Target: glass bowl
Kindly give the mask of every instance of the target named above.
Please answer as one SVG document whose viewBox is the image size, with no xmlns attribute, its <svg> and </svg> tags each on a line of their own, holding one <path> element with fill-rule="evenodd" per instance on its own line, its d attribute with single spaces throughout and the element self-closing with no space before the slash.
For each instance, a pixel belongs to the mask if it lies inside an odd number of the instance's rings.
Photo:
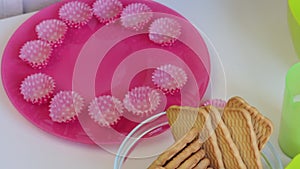
<svg viewBox="0 0 300 169">
<path fill-rule="evenodd" d="M 157 155 L 161 153 L 168 147 L 174 143 L 174 142 L 169 125 L 167 121 L 166 113 L 162 112 L 151 117 L 147 119 L 134 128 L 127 136 L 122 143 L 117 152 L 114 163 L 114 169 L 121 169 L 132 168 L 133 165 L 135 169 L 136 168 L 146 168 L 156 159 Z M 261 152 L 261 158 L 263 166 L 263 169 L 283 169 L 283 167 L 278 154 L 270 142 L 269 141 Z"/>
</svg>

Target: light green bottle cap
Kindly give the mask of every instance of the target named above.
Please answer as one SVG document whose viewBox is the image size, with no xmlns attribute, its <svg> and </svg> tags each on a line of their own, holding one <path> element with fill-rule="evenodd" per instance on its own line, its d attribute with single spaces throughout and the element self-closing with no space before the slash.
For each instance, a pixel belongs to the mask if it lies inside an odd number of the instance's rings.
<svg viewBox="0 0 300 169">
<path fill-rule="evenodd" d="M 300 58 L 300 0 L 288 0 L 289 9 L 288 12 L 288 22 L 290 30 L 290 31 L 294 45 L 294 47 L 297 53 L 299 58 Z"/>
<path fill-rule="evenodd" d="M 294 157 L 293 159 L 288 165 L 285 169 L 300 169 L 300 155 L 299 153 L 296 157 L 295 155 L 295 159 Z"/>
</svg>

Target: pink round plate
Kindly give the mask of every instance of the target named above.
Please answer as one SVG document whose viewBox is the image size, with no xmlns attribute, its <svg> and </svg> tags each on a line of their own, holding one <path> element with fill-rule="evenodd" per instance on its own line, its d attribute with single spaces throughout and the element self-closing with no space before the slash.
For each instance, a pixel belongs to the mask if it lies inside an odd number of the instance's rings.
<svg viewBox="0 0 300 169">
<path fill-rule="evenodd" d="M 38 39 L 35 30 L 35 26 L 43 20 L 55 18 L 58 19 L 58 10 L 66 1 L 59 2 L 42 10 L 31 17 L 19 27 L 10 39 L 5 49 L 2 59 L 2 79 L 4 88 L 11 102 L 22 115 L 35 125 L 47 132 L 60 137 L 77 142 L 89 144 L 105 144 L 120 143 L 124 138 L 119 136 L 125 136 L 146 117 L 135 117 L 130 113 L 125 111 L 123 116 L 119 122 L 108 130 L 107 128 L 100 127 L 89 118 L 85 109 L 78 119 L 67 124 L 53 122 L 49 116 L 48 108 L 49 104 L 39 105 L 34 105 L 25 101 L 20 93 L 20 84 L 25 77 L 33 73 L 42 72 L 51 76 L 56 80 L 56 88 L 55 93 L 61 90 L 73 90 L 78 92 L 84 97 L 86 106 L 96 96 L 111 94 L 122 100 L 127 91 L 138 86 L 146 86 L 155 87 L 151 80 L 151 75 L 155 67 L 167 64 L 171 64 L 179 66 L 185 70 L 188 76 L 188 81 L 180 93 L 164 96 L 161 106 L 155 113 L 163 111 L 171 105 L 177 105 L 198 106 L 206 90 L 209 81 L 210 67 L 210 62 L 207 48 L 198 30 L 189 22 L 176 12 L 156 2 L 149 0 L 120 0 L 125 6 L 131 3 L 138 2 L 144 3 L 150 7 L 154 13 L 154 19 L 160 17 L 172 17 L 177 18 L 182 27 L 182 32 L 181 37 L 172 47 L 162 47 L 150 41 L 147 32 L 133 32 L 122 27 L 119 20 L 109 25 L 100 24 L 95 17 L 85 26 L 79 29 L 69 29 L 62 45 L 54 49 L 53 54 L 47 67 L 40 70 L 35 70 L 18 58 L 20 48 L 26 41 Z M 94 0 L 82 0 L 91 6 Z M 117 137 L 112 130 L 120 133 Z"/>
</svg>

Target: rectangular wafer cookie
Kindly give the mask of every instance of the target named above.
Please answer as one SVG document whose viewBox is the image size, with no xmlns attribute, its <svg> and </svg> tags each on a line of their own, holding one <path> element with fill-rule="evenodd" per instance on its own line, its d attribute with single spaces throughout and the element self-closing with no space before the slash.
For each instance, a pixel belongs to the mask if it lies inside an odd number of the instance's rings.
<svg viewBox="0 0 300 169">
<path fill-rule="evenodd" d="M 210 160 L 207 158 L 205 158 L 201 160 L 193 169 L 207 169 L 208 168 L 210 164 Z"/>
<path fill-rule="evenodd" d="M 205 111 L 200 113 L 200 108 L 183 107 L 177 106 L 171 106 L 167 111 L 167 115 L 174 139 L 177 140 L 184 136 L 184 134 L 190 130 L 193 127 L 197 128 L 200 132 L 199 138 L 203 142 L 203 147 L 206 152 L 208 157 L 210 160 L 211 165 L 213 168 L 224 169 L 224 165 L 222 159 L 222 155 L 218 145 L 216 136 L 212 129 L 211 124 L 209 120 L 209 116 Z"/>
<path fill-rule="evenodd" d="M 196 152 L 192 155 L 180 165 L 177 169 L 193 169 L 199 162 L 200 161 L 201 163 L 201 159 L 203 159 L 205 155 L 205 151 L 202 149 Z M 173 169 L 175 168 L 171 168 L 169 169 Z"/>
<path fill-rule="evenodd" d="M 200 151 L 201 147 L 202 147 L 202 143 L 199 141 L 198 136 L 193 142 L 188 145 L 178 154 L 173 158 L 166 164 L 163 166 L 167 169 L 171 169 L 178 168 L 181 164 L 182 162 L 186 160 L 192 156 L 192 154 L 196 153 L 196 152 Z M 199 155 L 202 155 L 201 160 L 205 155 L 205 151 L 203 150 L 201 150 L 201 154 Z"/>
<path fill-rule="evenodd" d="M 186 146 L 196 140 L 196 141 L 198 141 L 199 134 L 199 130 L 198 130 L 195 128 L 191 128 L 186 134 L 179 139 L 176 143 L 171 146 L 164 152 L 160 155 L 158 157 L 148 168 L 149 169 L 153 169 L 158 167 L 159 166 L 165 166 L 168 161 L 169 161 L 185 148 Z M 203 143 L 199 144 L 196 143 L 198 142 L 194 143 L 200 148 L 202 144 Z M 196 149 L 195 151 L 197 151 Z"/>
<path fill-rule="evenodd" d="M 222 118 L 229 130 L 232 138 L 234 142 L 239 150 L 241 156 L 248 169 L 262 169 L 262 166 L 260 158 L 260 153 L 257 144 L 256 134 L 255 134 L 251 120 L 251 116 L 250 115 L 245 109 L 235 108 L 225 108 L 223 114 L 222 113 Z"/>
<path fill-rule="evenodd" d="M 222 152 L 222 156 L 224 165 L 226 169 L 247 169 L 247 168 L 241 157 L 238 149 L 235 144 L 227 127 L 224 123 L 217 109 L 211 106 L 206 106 L 206 107 L 200 110 L 201 111 L 207 111 L 211 117 L 212 126 L 214 127 L 219 147 Z"/>
<path fill-rule="evenodd" d="M 259 150 L 262 150 L 265 145 L 269 139 L 273 131 L 273 127 L 272 123 L 269 119 L 265 117 L 254 107 L 253 107 L 250 105 L 243 99 L 240 97 L 236 96 L 229 99 L 226 105 L 227 108 L 242 108 L 248 111 L 251 116 L 252 125 L 253 125 L 257 140 L 257 142 Z"/>
</svg>

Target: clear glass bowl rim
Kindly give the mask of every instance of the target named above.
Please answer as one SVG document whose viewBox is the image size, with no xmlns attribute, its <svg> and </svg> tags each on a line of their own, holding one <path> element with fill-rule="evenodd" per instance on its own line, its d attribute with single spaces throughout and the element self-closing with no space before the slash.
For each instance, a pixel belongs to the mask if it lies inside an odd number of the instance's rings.
<svg viewBox="0 0 300 169">
<path fill-rule="evenodd" d="M 144 136 L 155 129 L 168 125 L 169 125 L 167 121 L 164 121 L 158 124 L 153 127 L 151 127 L 140 133 L 139 132 L 140 129 L 146 125 L 149 124 L 160 117 L 165 116 L 167 112 L 162 112 L 148 118 L 135 127 L 126 137 L 120 146 L 116 155 L 114 163 L 114 169 L 121 169 L 122 166 L 128 154 L 134 145 Z M 265 147 L 262 151 L 262 157 L 266 163 L 270 168 L 275 167 L 277 167 L 273 169 L 283 169 L 283 166 L 281 161 L 276 150 L 273 145 L 269 142 L 268 142 Z M 264 154 L 265 153 L 271 153 L 273 157 L 273 160 L 269 160 Z M 272 164 L 275 163 L 277 164 Z"/>
</svg>

